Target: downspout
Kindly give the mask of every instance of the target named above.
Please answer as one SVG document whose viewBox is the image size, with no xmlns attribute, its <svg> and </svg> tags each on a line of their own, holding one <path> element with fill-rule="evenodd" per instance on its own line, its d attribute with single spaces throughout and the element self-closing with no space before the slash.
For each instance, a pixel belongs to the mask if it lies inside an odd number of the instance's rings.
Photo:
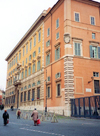
<svg viewBox="0 0 100 136">
<path fill-rule="evenodd" d="M 51 60 L 51 100 L 52 98 L 52 92 L 53 88 L 52 87 L 52 13 L 50 11 L 51 17 L 51 56 L 50 54 L 51 58 L 50 57 Z"/>
</svg>

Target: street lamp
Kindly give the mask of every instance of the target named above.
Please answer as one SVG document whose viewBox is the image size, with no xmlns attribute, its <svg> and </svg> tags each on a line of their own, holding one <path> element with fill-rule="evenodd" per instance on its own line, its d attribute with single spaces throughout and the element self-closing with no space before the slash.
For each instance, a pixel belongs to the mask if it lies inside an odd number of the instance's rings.
<svg viewBox="0 0 100 136">
<path fill-rule="evenodd" d="M 46 71 L 46 97 L 45 110 L 45 116 L 47 112 L 47 68 Z"/>
</svg>

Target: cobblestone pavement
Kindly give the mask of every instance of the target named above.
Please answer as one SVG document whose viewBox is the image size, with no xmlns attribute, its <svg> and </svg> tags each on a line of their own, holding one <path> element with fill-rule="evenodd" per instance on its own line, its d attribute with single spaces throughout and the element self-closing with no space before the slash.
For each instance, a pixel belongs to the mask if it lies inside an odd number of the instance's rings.
<svg viewBox="0 0 100 136">
<path fill-rule="evenodd" d="M 0 111 L 0 136 L 33 136 L 100 136 L 100 120 L 92 119 L 90 119 L 68 118 L 61 116 L 57 116 L 58 122 L 59 123 L 51 123 L 51 121 L 42 121 L 40 125 L 39 126 L 35 126 L 33 125 L 33 121 L 31 120 L 20 118 L 22 119 L 17 119 L 16 115 L 16 111 L 15 110 L 13 111 L 8 110 L 9 116 L 10 114 L 9 124 L 6 126 L 3 125 L 3 121 L 2 117 L 3 111 Z"/>
</svg>

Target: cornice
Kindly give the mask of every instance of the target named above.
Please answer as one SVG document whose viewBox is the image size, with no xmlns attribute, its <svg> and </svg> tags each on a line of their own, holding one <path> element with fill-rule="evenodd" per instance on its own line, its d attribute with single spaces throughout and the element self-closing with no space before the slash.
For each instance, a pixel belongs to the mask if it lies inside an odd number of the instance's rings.
<svg viewBox="0 0 100 136">
<path fill-rule="evenodd" d="M 15 47 L 6 58 L 5 60 L 8 61 L 8 60 L 12 54 L 17 50 L 15 49 L 18 49 L 21 44 L 25 39 L 31 32 L 36 26 L 39 22 L 40 24 L 41 19 L 42 21 L 43 19 L 46 15 L 45 11 L 44 13 L 43 11 L 41 14 L 30 28 L 22 38 Z"/>
<path fill-rule="evenodd" d="M 72 0 L 75 1 L 79 2 L 93 6 L 99 7 L 100 6 L 100 2 L 98 2 L 91 0 Z"/>
</svg>

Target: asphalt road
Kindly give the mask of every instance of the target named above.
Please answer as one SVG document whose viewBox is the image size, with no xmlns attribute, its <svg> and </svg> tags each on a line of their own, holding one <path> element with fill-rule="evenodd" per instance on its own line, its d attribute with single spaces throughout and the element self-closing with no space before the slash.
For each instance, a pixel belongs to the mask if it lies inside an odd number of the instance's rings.
<svg viewBox="0 0 100 136">
<path fill-rule="evenodd" d="M 59 118 L 58 123 L 44 122 L 40 122 L 42 123 L 38 126 L 34 126 L 33 123 L 33 121 L 31 120 L 17 119 L 15 111 L 12 111 L 8 110 L 9 115 L 10 117 L 9 122 L 10 123 L 6 126 L 3 125 L 3 121 L 2 117 L 3 111 L 0 111 L 0 136 L 100 136 L 100 120 L 92 119 L 73 119 L 63 118 Z"/>
</svg>

